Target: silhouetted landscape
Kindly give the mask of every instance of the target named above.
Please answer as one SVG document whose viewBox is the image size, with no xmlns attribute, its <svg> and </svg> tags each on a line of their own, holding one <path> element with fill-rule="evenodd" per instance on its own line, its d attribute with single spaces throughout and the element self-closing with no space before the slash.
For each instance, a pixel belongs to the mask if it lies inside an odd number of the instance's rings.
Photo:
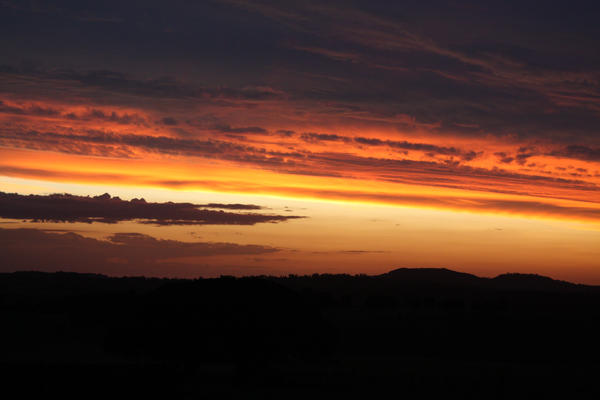
<svg viewBox="0 0 600 400">
<path fill-rule="evenodd" d="M 200 279 L 190 280 L 134 277 L 114 278 L 94 274 L 25 272 L 0 273 L 0 306 L 2 310 L 1 367 L 5 390 L 15 389 L 20 398 L 43 398 L 50 395 L 65 398 L 223 398 L 237 396 L 248 398 L 357 398 L 384 395 L 402 398 L 443 398 L 504 399 L 558 397 L 597 398 L 600 389 L 595 383 L 600 353 L 600 287 L 573 284 L 536 275 L 507 274 L 488 279 L 445 269 L 398 269 L 382 275 L 326 275 Z"/>
<path fill-rule="evenodd" d="M 275 399 L 279 400 L 414 399 L 600 399 L 600 2 L 519 0 L 407 1 L 371 0 L 143 0 L 0 0 L 0 400 Z"/>
</svg>

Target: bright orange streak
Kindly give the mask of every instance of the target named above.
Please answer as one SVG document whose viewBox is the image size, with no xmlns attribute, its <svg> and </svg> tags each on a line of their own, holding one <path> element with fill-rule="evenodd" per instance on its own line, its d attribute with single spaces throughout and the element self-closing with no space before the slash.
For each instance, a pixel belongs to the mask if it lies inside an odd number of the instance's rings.
<svg viewBox="0 0 600 400">
<path fill-rule="evenodd" d="M 279 174 L 268 170 L 242 168 L 229 162 L 200 159 L 147 159 L 137 160 L 101 158 L 5 149 L 1 152 L 3 161 L 0 167 L 0 175 L 52 181 L 132 186 L 163 187 L 174 189 L 192 189 L 243 194 L 248 193 L 284 196 L 296 198 L 311 198 L 355 202 L 387 204 L 486 213 L 516 214 L 531 217 L 581 221 L 600 223 L 600 205 L 595 203 L 480 191 L 474 191 L 440 187 L 432 187 L 368 180 L 328 177 Z"/>
</svg>

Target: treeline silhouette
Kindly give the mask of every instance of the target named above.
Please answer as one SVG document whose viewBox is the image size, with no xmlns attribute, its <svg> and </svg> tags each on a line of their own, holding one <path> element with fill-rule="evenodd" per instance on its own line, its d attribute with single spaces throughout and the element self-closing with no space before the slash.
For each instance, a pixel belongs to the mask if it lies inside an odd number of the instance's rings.
<svg viewBox="0 0 600 400">
<path fill-rule="evenodd" d="M 2 314 L 0 373 L 5 391 L 16 390 L 20 398 L 59 396 L 63 398 L 222 398 L 240 396 L 247 398 L 372 397 L 439 398 L 505 399 L 554 397 L 575 398 L 599 398 L 600 389 L 596 383 L 600 364 L 600 287 L 573 284 L 535 275 L 508 274 L 489 279 L 442 269 L 401 269 L 377 276 L 327 275 L 201 279 L 111 278 L 96 274 L 21 272 L 0 274 L 0 307 Z"/>
</svg>

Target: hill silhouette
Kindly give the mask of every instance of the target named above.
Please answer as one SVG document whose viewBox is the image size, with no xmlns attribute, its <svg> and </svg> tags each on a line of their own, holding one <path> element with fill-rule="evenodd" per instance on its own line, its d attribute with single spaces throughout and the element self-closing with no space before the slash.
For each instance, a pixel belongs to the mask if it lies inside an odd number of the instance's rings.
<svg viewBox="0 0 600 400">
<path fill-rule="evenodd" d="M 480 283 L 485 279 L 471 274 L 459 272 L 444 268 L 398 268 L 381 275 L 382 278 L 411 283 L 420 283 L 428 285 L 441 285 L 445 286 L 462 285 L 468 284 L 472 285 Z"/>
<path fill-rule="evenodd" d="M 493 278 L 494 284 L 501 286 L 509 287 L 514 289 L 531 290 L 574 290 L 587 288 L 589 289 L 594 287 L 578 284 L 574 284 L 569 282 L 557 280 L 547 277 L 535 274 L 507 273 Z"/>
<path fill-rule="evenodd" d="M 535 275 L 505 274 L 489 279 L 445 269 L 418 269 L 400 268 L 378 276 L 317 274 L 309 276 L 222 278 L 186 280 L 136 277 L 116 278 L 93 274 L 22 272 L 0 274 L 0 309 L 4 320 L 0 335 L 0 372 L 6 380 L 6 390 L 17 389 L 25 398 L 58 393 L 64 398 L 137 397 L 156 398 L 227 397 L 280 398 L 282 392 L 288 398 L 345 396 L 350 398 L 380 395 L 392 391 L 408 398 L 529 398 L 585 395 L 591 399 L 600 394 L 595 381 L 600 359 L 600 287 L 577 285 Z"/>
<path fill-rule="evenodd" d="M 510 273 L 505 273 L 492 278 L 484 278 L 471 274 L 459 272 L 444 268 L 398 268 L 381 275 L 385 279 L 393 279 L 396 283 L 417 284 L 423 284 L 427 286 L 433 286 L 433 285 L 446 287 L 459 286 L 478 286 L 484 288 L 493 288 L 507 290 L 523 290 L 527 291 L 548 290 L 594 290 L 594 286 L 571 283 L 536 274 Z"/>
</svg>

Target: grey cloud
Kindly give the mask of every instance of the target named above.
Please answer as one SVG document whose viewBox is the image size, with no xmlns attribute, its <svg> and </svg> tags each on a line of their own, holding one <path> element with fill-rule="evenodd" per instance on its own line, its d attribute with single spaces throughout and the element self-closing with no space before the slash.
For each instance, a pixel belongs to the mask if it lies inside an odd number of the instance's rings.
<svg viewBox="0 0 600 400">
<path fill-rule="evenodd" d="M 588 146 L 580 145 L 570 145 L 563 148 L 555 150 L 548 154 L 559 158 L 560 157 L 578 159 L 586 161 L 590 161 L 595 162 L 600 161 L 600 148 L 593 148 Z"/>
<path fill-rule="evenodd" d="M 466 151 L 453 147 L 440 146 L 431 144 L 421 143 L 415 143 L 404 141 L 380 140 L 382 139 L 373 138 L 355 137 L 354 141 L 360 144 L 372 146 L 388 146 L 396 149 L 421 151 L 437 155 L 442 155 L 459 156 L 466 161 L 470 161 L 480 156 L 483 152 L 477 152 L 473 150 Z"/>
<path fill-rule="evenodd" d="M 12 106 L 7 104 L 0 99 L 0 113 L 7 113 L 21 115 L 46 116 L 58 116 L 60 113 L 60 111 L 56 109 L 48 107 L 42 107 L 38 105 L 31 105 L 26 107 Z"/>
<path fill-rule="evenodd" d="M 283 136 L 290 137 L 294 135 L 295 135 L 295 131 L 291 130 L 277 130 L 276 133 Z"/>
<path fill-rule="evenodd" d="M 255 126 L 243 127 L 239 127 L 233 128 L 228 125 L 218 125 L 214 128 L 217 130 L 224 133 L 238 133 L 261 134 L 265 134 L 269 132 L 265 129 L 260 127 Z"/>
<path fill-rule="evenodd" d="M 308 142 L 322 142 L 320 141 L 330 142 L 335 141 L 348 142 L 352 139 L 334 134 L 307 132 L 301 134 L 301 139 Z"/>
<path fill-rule="evenodd" d="M 515 159 L 514 157 L 508 155 L 507 153 L 503 152 L 497 152 L 493 154 L 498 157 L 499 161 L 502 163 L 508 164 L 512 163 Z"/>
<path fill-rule="evenodd" d="M 178 125 L 178 121 L 174 118 L 172 117 L 165 117 L 160 121 L 165 125 L 173 126 Z"/>
<path fill-rule="evenodd" d="M 38 69 L 33 71 L 21 69 L 6 65 L 0 65 L 0 75 L 10 86 L 25 89 L 31 93 L 46 94 L 51 90 L 64 95 L 69 93 L 90 98 L 97 98 L 101 100 L 111 94 L 121 94 L 127 96 L 136 96 L 160 100 L 162 99 L 207 101 L 230 100 L 265 101 L 281 98 L 282 92 L 269 87 L 206 87 L 168 77 L 164 77 L 141 80 L 121 72 L 106 70 L 79 71 L 75 70 L 50 70 Z M 35 87 L 30 86 L 32 80 L 37 80 L 39 84 Z M 95 88 L 101 92 L 90 92 L 85 89 Z M 6 87 L 0 86 L 0 92 L 5 91 Z M 46 90 L 39 87 L 47 86 Z"/>
<path fill-rule="evenodd" d="M 83 272 L 101 272 L 126 275 L 131 274 L 151 273 L 154 269 L 159 268 L 162 275 L 169 275 L 169 269 L 181 268 L 180 264 L 172 263 L 168 260 L 186 257 L 205 257 L 216 256 L 233 258 L 237 256 L 266 254 L 276 252 L 277 248 L 258 245 L 240 245 L 232 243 L 204 242 L 184 242 L 173 240 L 163 240 L 139 233 L 117 233 L 104 240 L 89 238 L 73 232 L 63 233 L 32 229 L 8 229 L 0 228 L 0 238 L 3 254 L 2 271 L 27 270 L 63 270 Z M 201 264 L 196 267 L 199 273 L 202 269 Z M 187 263 L 188 270 L 191 265 Z"/>
<path fill-rule="evenodd" d="M 0 192 L 0 217 L 4 218 L 34 221 L 57 222 L 114 223 L 125 221 L 137 221 L 141 223 L 160 225 L 253 225 L 259 223 L 273 223 L 302 218 L 297 216 L 231 212 L 222 210 L 260 210 L 260 206 L 249 204 L 218 204 L 214 203 L 204 204 L 178 203 L 155 203 L 147 202 L 143 199 L 134 199 L 127 201 L 105 194 L 100 196 L 88 197 L 65 194 L 43 195 L 23 195 Z"/>
</svg>

